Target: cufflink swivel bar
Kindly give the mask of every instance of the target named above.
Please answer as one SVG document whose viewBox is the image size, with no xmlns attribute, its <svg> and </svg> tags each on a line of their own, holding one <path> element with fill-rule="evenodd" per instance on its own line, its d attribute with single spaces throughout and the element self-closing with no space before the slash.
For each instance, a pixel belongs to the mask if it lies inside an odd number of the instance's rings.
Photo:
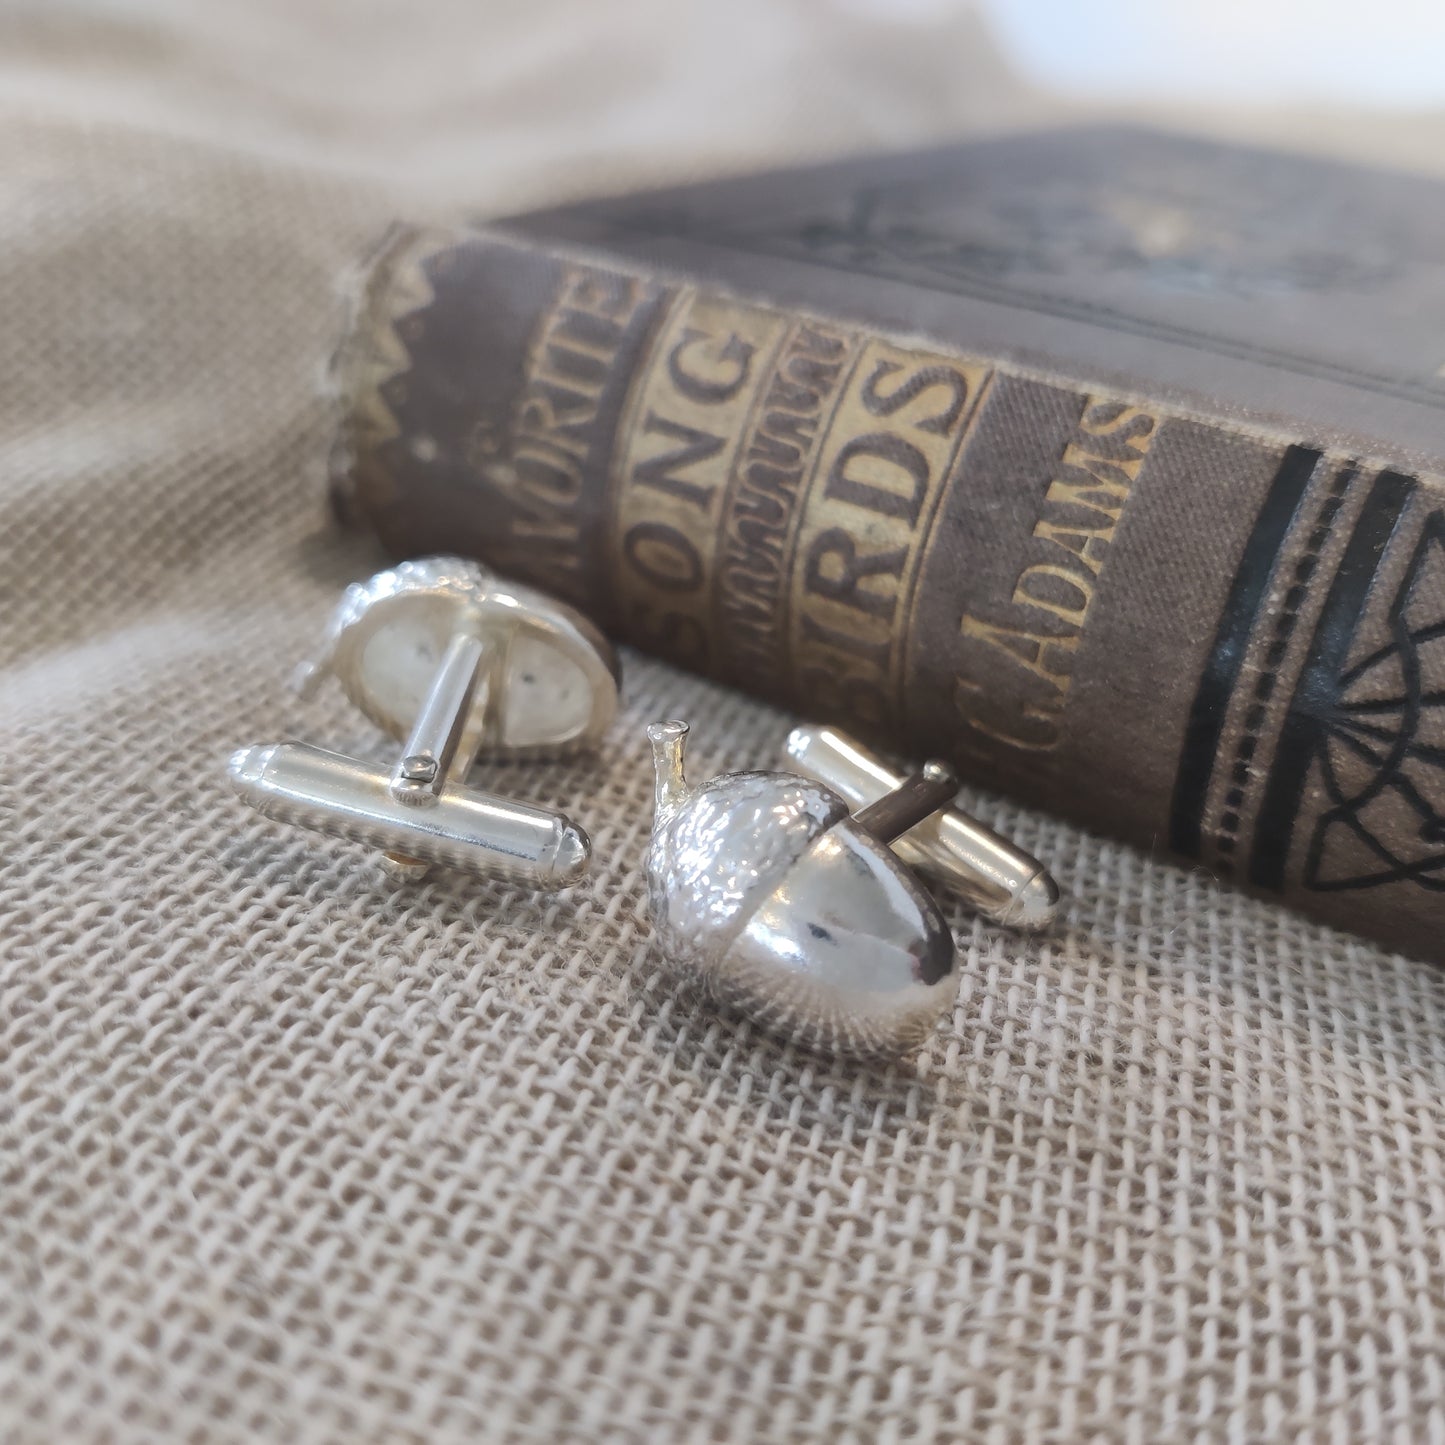
<svg viewBox="0 0 1445 1445">
<path fill-rule="evenodd" d="M 1060 890 L 1042 863 L 958 808 L 950 805 L 923 819 L 889 844 L 902 861 L 922 872 L 945 880 L 981 915 L 995 923 L 1032 931 L 1050 926 L 1057 911 Z M 901 787 L 906 779 L 870 750 L 834 728 L 806 725 L 790 731 L 784 749 L 789 765 L 799 773 L 832 788 L 856 810 L 863 810 Z"/>
</svg>

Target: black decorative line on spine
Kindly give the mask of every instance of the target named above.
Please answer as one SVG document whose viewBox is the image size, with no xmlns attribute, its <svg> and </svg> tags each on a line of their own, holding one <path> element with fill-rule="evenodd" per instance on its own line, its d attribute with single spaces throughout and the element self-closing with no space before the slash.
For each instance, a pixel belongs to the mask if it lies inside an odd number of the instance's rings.
<svg viewBox="0 0 1445 1445">
<path fill-rule="evenodd" d="M 1295 444 L 1287 448 L 1242 553 L 1195 696 L 1186 727 L 1171 804 L 1170 847 L 1187 858 L 1200 856 L 1203 812 L 1231 696 L 1237 684 L 1252 629 L 1280 551 L 1301 505 L 1322 453 Z"/>
<path fill-rule="evenodd" d="M 1218 863 L 1222 872 L 1232 876 L 1234 869 L 1232 854 L 1236 846 L 1240 816 L 1267 709 L 1278 682 L 1278 670 L 1285 657 L 1322 550 L 1335 525 L 1346 493 L 1359 472 L 1354 462 L 1339 466 L 1304 550 L 1295 563 L 1292 580 L 1274 620 L 1273 634 L 1264 657 L 1264 665 L 1255 681 L 1252 704 L 1244 720 L 1244 730 L 1235 747 L 1230 776 L 1230 789 L 1224 800 L 1226 809 L 1216 833 L 1215 844 L 1221 856 Z"/>
<path fill-rule="evenodd" d="M 1416 483 L 1412 478 L 1386 470 L 1376 477 L 1346 548 L 1315 629 L 1309 653 L 1283 725 L 1256 826 L 1248 877 L 1252 885 L 1277 891 L 1283 886 L 1289 846 L 1310 767 L 1323 743 L 1351 643 L 1381 559 Z"/>
</svg>

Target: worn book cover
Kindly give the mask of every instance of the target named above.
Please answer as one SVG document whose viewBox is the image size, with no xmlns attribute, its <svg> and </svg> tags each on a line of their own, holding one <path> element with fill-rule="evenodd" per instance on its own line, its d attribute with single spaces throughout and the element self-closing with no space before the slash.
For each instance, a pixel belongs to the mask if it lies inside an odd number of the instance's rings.
<svg viewBox="0 0 1445 1445">
<path fill-rule="evenodd" d="M 912 755 L 945 754 L 971 777 L 1405 949 L 1445 958 L 1445 186 L 1414 178 L 1137 131 L 1085 130 L 1026 136 L 612 199 L 464 232 L 394 231 L 375 257 L 337 367 L 347 412 L 335 468 L 339 504 L 399 555 L 461 550 L 568 598 L 621 639 Z"/>
</svg>

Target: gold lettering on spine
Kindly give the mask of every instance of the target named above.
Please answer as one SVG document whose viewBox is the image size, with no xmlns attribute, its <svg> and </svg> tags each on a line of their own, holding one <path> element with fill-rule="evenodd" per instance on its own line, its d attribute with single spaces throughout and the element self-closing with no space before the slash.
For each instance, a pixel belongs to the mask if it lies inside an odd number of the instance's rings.
<svg viewBox="0 0 1445 1445">
<path fill-rule="evenodd" d="M 797 693 L 830 714 L 874 726 L 893 716 L 898 705 L 911 596 L 933 516 L 990 373 L 986 367 L 873 340 L 865 343 L 846 381 L 807 486 L 791 564 L 787 634 Z"/>
<path fill-rule="evenodd" d="M 1086 403 L 1074 437 L 1067 443 L 1044 490 L 1030 548 L 1007 603 L 989 616 L 962 614 L 958 634 L 968 646 L 965 669 L 955 677 L 954 706 L 970 729 L 1017 750 L 1036 752 L 1052 750 L 1061 738 L 1060 718 L 1071 686 L 1074 658 L 1095 599 L 1097 582 L 1125 507 L 1158 428 L 1158 418 L 1140 408 L 1118 401 L 1094 397 Z M 1003 693 L 1021 698 L 1010 719 L 991 714 L 990 678 L 1004 678 Z"/>
<path fill-rule="evenodd" d="M 716 577 L 721 517 L 749 417 L 769 379 L 788 322 L 780 314 L 685 290 L 680 294 L 637 379 L 620 432 L 619 453 L 614 462 L 611 542 L 616 599 L 625 632 L 640 644 L 694 664 L 706 662 L 710 649 L 710 608 Z"/>
<path fill-rule="evenodd" d="M 474 437 L 468 458 L 515 506 L 509 539 L 527 551 L 529 569 L 537 581 L 566 597 L 576 598 L 587 541 L 583 536 L 580 512 L 590 431 L 598 421 L 602 395 L 628 327 L 649 295 L 644 283 L 631 278 L 572 267 L 565 274 L 557 295 L 540 319 L 527 358 L 524 384 L 513 414 L 509 456 L 498 460 L 491 437 Z"/>
<path fill-rule="evenodd" d="M 737 458 L 734 485 L 723 514 L 713 626 L 729 675 L 761 692 L 784 693 L 791 670 L 784 627 L 788 601 L 789 572 L 806 489 L 839 391 L 858 343 L 854 337 L 810 318 L 792 323 Z"/>
</svg>

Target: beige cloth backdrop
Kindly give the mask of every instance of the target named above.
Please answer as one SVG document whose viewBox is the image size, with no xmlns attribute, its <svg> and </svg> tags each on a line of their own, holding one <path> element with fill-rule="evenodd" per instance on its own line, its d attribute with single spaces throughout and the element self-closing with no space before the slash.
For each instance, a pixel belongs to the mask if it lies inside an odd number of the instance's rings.
<svg viewBox="0 0 1445 1445">
<path fill-rule="evenodd" d="M 477 6 L 34 3 L 0 17 L 0 980 L 0 1439 L 8 1442 L 1445 1440 L 1445 977 L 988 797 L 980 811 L 1053 862 L 1070 901 L 1056 935 L 1029 943 L 957 916 L 964 983 L 955 1016 L 913 1064 L 882 1072 L 820 1062 L 720 1020 L 670 988 L 650 947 L 638 871 L 651 789 L 642 722 L 672 713 L 696 720 L 696 770 L 767 763 L 787 718 L 632 656 L 624 717 L 596 763 L 490 775 L 503 791 L 572 810 L 596 838 L 596 874 L 559 898 L 446 876 L 397 892 L 362 850 L 260 822 L 228 795 L 223 764 L 233 746 L 294 735 L 379 759 L 385 743 L 331 691 L 303 706 L 284 687 L 343 585 L 377 560 L 331 528 L 321 498 L 332 417 L 322 382 L 346 264 L 390 216 L 494 210 L 624 181 L 965 132 L 1061 111 L 995 71 L 970 19 L 867 20 L 857 4 Z M 1308 143 L 1439 163 L 1442 127 L 1291 117 L 1267 123 Z M 1228 130 L 1264 121 L 1193 117 Z"/>
</svg>

